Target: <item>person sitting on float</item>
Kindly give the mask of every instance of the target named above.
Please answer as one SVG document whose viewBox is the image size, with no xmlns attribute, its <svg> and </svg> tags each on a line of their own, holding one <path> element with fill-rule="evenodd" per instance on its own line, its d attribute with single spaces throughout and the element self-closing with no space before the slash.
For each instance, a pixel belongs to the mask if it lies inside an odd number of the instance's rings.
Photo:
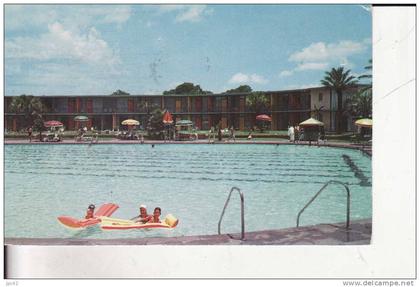
<svg viewBox="0 0 420 287">
<path fill-rule="evenodd" d="M 161 214 L 161 209 L 160 207 L 156 207 L 154 210 L 153 217 L 147 222 L 150 223 L 161 223 L 160 218 L 159 218 Z"/>
<path fill-rule="evenodd" d="M 94 213 L 95 205 L 91 204 L 88 207 L 86 214 L 85 219 L 90 219 L 94 217 Z"/>
<path fill-rule="evenodd" d="M 145 223 L 152 219 L 152 215 L 147 214 L 147 210 L 145 205 L 140 205 L 140 215 L 137 216 L 130 220 L 135 220 L 135 222 Z"/>
</svg>

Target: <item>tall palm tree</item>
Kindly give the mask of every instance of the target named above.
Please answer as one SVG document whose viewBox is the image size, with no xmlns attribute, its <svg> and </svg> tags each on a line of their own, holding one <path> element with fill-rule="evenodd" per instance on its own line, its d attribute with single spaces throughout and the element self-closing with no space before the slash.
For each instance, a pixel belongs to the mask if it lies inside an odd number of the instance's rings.
<svg viewBox="0 0 420 287">
<path fill-rule="evenodd" d="M 369 79 L 370 81 L 364 87 L 360 88 L 356 94 L 352 96 L 348 104 L 349 113 L 353 116 L 357 118 L 372 118 L 372 81 L 371 83 L 372 75 L 372 59 L 370 59 L 367 66 L 363 67 L 366 71 L 365 74 L 360 75 L 357 79 Z"/>
<path fill-rule="evenodd" d="M 325 106 L 323 106 L 317 107 L 315 104 L 314 107 L 314 115 L 315 119 L 319 120 L 320 122 L 321 120 L 321 113 L 324 109 L 325 111 Z"/>
<path fill-rule="evenodd" d="M 366 72 L 368 73 L 359 76 L 358 79 L 362 79 L 366 78 L 368 79 L 372 79 L 372 73 L 371 75 L 372 69 L 372 60 L 371 58 L 368 62 L 368 65 L 363 68 L 368 71 Z"/>
<path fill-rule="evenodd" d="M 42 118 L 42 113 L 45 108 L 40 99 L 35 97 L 31 95 L 22 95 L 18 97 L 14 97 L 10 105 L 11 112 L 23 114 L 25 120 L 25 124 L 27 128 L 33 126 L 36 119 Z"/>
<path fill-rule="evenodd" d="M 337 132 L 340 133 L 342 132 L 343 111 L 342 102 L 343 94 L 344 90 L 357 84 L 358 80 L 354 76 L 350 75 L 350 70 L 344 71 L 344 67 L 337 68 L 333 68 L 329 71 L 325 72 L 324 80 L 321 80 L 321 84 L 327 87 L 333 88 L 337 94 L 337 107 L 336 122 Z"/>
<path fill-rule="evenodd" d="M 351 98 L 348 104 L 349 104 L 349 111 L 351 115 L 357 118 L 371 118 L 372 116 L 372 89 L 368 89 L 362 88 Z"/>
<path fill-rule="evenodd" d="M 366 87 L 361 88 L 361 92 L 368 91 L 372 94 L 372 80 L 371 82 L 372 76 L 372 59 L 370 59 L 368 65 L 363 68 L 366 70 L 366 73 L 359 76 L 358 79 L 369 79 L 370 81 L 368 82 Z"/>
</svg>

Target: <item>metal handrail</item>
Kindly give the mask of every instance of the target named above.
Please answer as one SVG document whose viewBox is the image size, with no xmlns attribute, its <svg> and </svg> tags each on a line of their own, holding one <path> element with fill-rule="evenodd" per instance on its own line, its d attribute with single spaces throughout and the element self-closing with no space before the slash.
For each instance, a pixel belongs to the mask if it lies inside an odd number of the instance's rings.
<svg viewBox="0 0 420 287">
<path fill-rule="evenodd" d="M 236 187 L 232 187 L 230 191 L 229 195 L 226 201 L 221 215 L 218 224 L 218 233 L 220 236 L 221 232 L 221 222 L 224 215 L 225 211 L 230 199 L 231 195 L 234 190 L 237 190 L 239 193 L 241 201 L 241 240 L 243 240 L 245 236 L 245 230 L 244 211 L 244 198 L 243 194 L 240 190 L 240 189 Z"/>
<path fill-rule="evenodd" d="M 347 185 L 339 181 L 331 180 L 332 181 L 328 181 L 312 198 L 304 207 L 298 214 L 297 219 L 297 227 L 299 227 L 299 222 L 300 216 L 303 212 L 315 199 L 328 185 L 332 183 L 339 184 L 343 185 L 345 187 L 347 194 L 347 210 L 346 217 L 347 215 L 346 224 L 346 229 L 349 229 L 350 215 L 350 193 L 349 189 Z"/>
</svg>

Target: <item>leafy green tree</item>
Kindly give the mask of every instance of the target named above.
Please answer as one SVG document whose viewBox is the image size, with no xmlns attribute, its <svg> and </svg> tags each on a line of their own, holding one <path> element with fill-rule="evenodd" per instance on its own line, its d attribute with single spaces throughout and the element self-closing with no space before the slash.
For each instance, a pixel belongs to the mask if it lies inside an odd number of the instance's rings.
<svg viewBox="0 0 420 287">
<path fill-rule="evenodd" d="M 333 88 L 337 94 L 337 107 L 336 122 L 337 132 L 340 133 L 342 132 L 343 112 L 343 93 L 347 88 L 352 87 L 356 85 L 358 81 L 354 76 L 350 75 L 350 70 L 344 71 L 343 66 L 338 68 L 334 68 L 330 71 L 325 72 L 324 79 L 321 80 L 321 84 L 327 87 Z"/>
<path fill-rule="evenodd" d="M 147 128 L 148 136 L 153 139 L 162 139 L 163 135 L 164 127 L 164 125 L 162 120 L 164 112 L 159 108 L 158 108 L 154 110 L 149 118 Z"/>
<path fill-rule="evenodd" d="M 268 96 L 261 92 L 255 92 L 251 94 L 246 96 L 246 105 L 249 109 L 249 110 L 254 112 L 256 115 L 262 113 L 266 112 L 269 107 L 270 103 Z"/>
<path fill-rule="evenodd" d="M 34 121 L 40 117 L 42 118 L 42 113 L 45 109 L 45 108 L 40 99 L 31 95 L 22 95 L 18 97 L 14 97 L 10 105 L 10 110 L 15 113 L 23 114 L 26 127 L 28 128 L 34 125 Z"/>
<path fill-rule="evenodd" d="M 43 120 L 41 115 L 37 115 L 33 123 L 33 128 L 34 132 L 39 132 L 39 140 L 42 141 L 42 131 L 46 130 L 45 129 Z"/>
<path fill-rule="evenodd" d="M 124 91 L 117 89 L 119 90 L 117 90 L 111 94 L 111 96 L 124 95 L 130 95 L 130 93 Z"/>
<path fill-rule="evenodd" d="M 360 89 L 349 101 L 347 110 L 348 110 L 350 114 L 356 118 L 371 118 L 372 116 L 372 89 Z"/>
<path fill-rule="evenodd" d="M 163 93 L 164 95 L 177 94 L 177 95 L 181 94 L 185 95 L 188 94 L 199 95 L 212 94 L 212 92 L 210 91 L 203 91 L 199 85 L 194 85 L 193 83 L 183 82 L 185 83 L 179 85 L 174 89 L 172 89 L 168 91 L 164 91 Z"/>
<path fill-rule="evenodd" d="M 139 110 L 145 112 L 149 115 L 150 115 L 151 111 L 153 111 L 159 108 L 160 106 L 152 101 L 146 99 L 143 101 L 139 102 L 137 106 Z"/>
<path fill-rule="evenodd" d="M 256 119 L 255 119 L 258 114 L 266 113 L 269 108 L 270 104 L 270 101 L 268 97 L 268 96 L 261 92 L 255 92 L 251 94 L 246 96 L 246 102 L 245 100 L 246 105 L 250 111 L 254 112 L 254 115 L 253 119 L 254 123 Z M 262 132 L 266 124 L 265 122 L 258 121 L 257 124 Z"/>
<path fill-rule="evenodd" d="M 370 59 L 368 65 L 364 67 L 366 71 L 366 73 L 358 77 L 358 79 L 368 79 L 370 80 L 367 85 L 359 89 L 357 93 L 348 101 L 347 106 L 347 110 L 349 114 L 357 118 L 372 118 L 372 81 L 371 83 L 372 75 L 372 59 Z"/>
<path fill-rule="evenodd" d="M 229 94 L 240 93 L 248 93 L 252 92 L 252 88 L 248 85 L 242 85 L 234 89 L 227 90 L 225 93 Z"/>
</svg>

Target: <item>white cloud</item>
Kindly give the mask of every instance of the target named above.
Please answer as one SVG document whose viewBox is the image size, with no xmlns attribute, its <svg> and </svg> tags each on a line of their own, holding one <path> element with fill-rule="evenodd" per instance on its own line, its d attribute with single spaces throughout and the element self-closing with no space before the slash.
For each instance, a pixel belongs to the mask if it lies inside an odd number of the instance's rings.
<svg viewBox="0 0 420 287">
<path fill-rule="evenodd" d="M 345 59 L 352 55 L 362 53 L 367 49 L 367 45 L 365 41 L 360 42 L 348 41 L 339 41 L 341 42 L 327 44 L 323 42 L 313 43 L 300 51 L 294 53 L 289 57 L 289 61 L 298 62 L 328 62 Z"/>
<path fill-rule="evenodd" d="M 327 43 L 321 42 L 313 43 L 297 52 L 292 53 L 289 57 L 289 61 L 297 63 L 296 65 L 292 70 L 286 71 L 282 71 L 279 76 L 282 77 L 290 76 L 295 72 L 311 70 L 325 70 L 329 67 L 339 65 L 348 68 L 352 68 L 353 64 L 348 60 L 351 56 L 362 53 L 371 45 L 371 39 L 367 38 L 359 42 L 345 40 L 334 43 Z"/>
<path fill-rule="evenodd" d="M 165 13 L 178 12 L 175 18 L 175 22 L 198 22 L 202 20 L 204 16 L 209 15 L 213 13 L 213 9 L 209 8 L 205 5 L 158 5 L 159 13 Z"/>
<path fill-rule="evenodd" d="M 131 16 L 132 11 L 130 6 L 120 6 L 114 7 L 110 6 L 106 6 L 106 8 L 99 11 L 99 16 L 102 16 L 103 18 L 101 21 L 104 23 L 114 23 L 121 24 L 127 21 Z"/>
<path fill-rule="evenodd" d="M 321 63 L 313 62 L 309 62 L 307 63 L 303 63 L 298 65 L 295 69 L 296 71 L 313 70 L 324 70 L 328 67 L 328 63 Z"/>
<path fill-rule="evenodd" d="M 294 72 L 293 70 L 284 70 L 280 72 L 279 77 L 286 77 L 291 76 L 295 73 Z"/>
<path fill-rule="evenodd" d="M 119 62 L 119 58 L 116 54 L 101 37 L 98 31 L 93 27 L 84 33 L 71 31 L 64 28 L 62 24 L 56 22 L 48 26 L 48 33 L 43 34 L 38 37 L 16 37 L 5 41 L 5 54 L 6 58 L 23 58 L 39 60 L 52 60 L 69 59 L 82 61 L 88 63 L 105 64 L 112 65 Z"/>
<path fill-rule="evenodd" d="M 185 9 L 185 5 L 170 4 L 167 4 L 163 5 L 159 5 L 158 7 L 161 12 L 170 12 Z"/>
<path fill-rule="evenodd" d="M 10 30 L 27 29 L 27 27 L 41 27 L 53 22 L 58 19 L 57 11 L 52 6 L 36 5 L 7 5 L 6 3 L 4 12 L 5 12 L 4 19 L 5 17 L 5 29 Z"/>
<path fill-rule="evenodd" d="M 96 94 L 100 91 L 113 91 L 114 86 L 119 83 L 117 75 L 109 73 L 109 71 L 96 65 L 91 66 L 72 63 L 65 65 L 54 63 L 47 63 L 32 67 L 30 73 L 25 73 L 19 76 L 19 85 L 10 85 L 8 89 L 18 94 L 29 93 L 37 95 L 48 94 L 66 95 L 83 94 Z M 8 69 L 5 73 L 8 74 Z"/>
<path fill-rule="evenodd" d="M 206 6 L 191 6 L 185 11 L 177 15 L 175 21 L 178 22 L 197 22 L 201 20 L 203 15 L 206 8 Z"/>
<path fill-rule="evenodd" d="M 28 26 L 32 27 L 43 28 L 58 21 L 68 27 L 78 27 L 82 26 L 86 27 L 98 24 L 115 24 L 120 25 L 128 21 L 132 14 L 131 6 L 127 5 L 29 5 L 6 5 L 5 12 L 5 29 L 11 30 L 27 29 Z"/>
<path fill-rule="evenodd" d="M 229 81 L 229 83 L 234 84 L 243 84 L 247 83 L 252 84 L 265 84 L 269 81 L 262 76 L 255 74 L 251 74 L 251 75 L 240 73 L 236 73 L 238 74 L 233 75 Z"/>
</svg>

